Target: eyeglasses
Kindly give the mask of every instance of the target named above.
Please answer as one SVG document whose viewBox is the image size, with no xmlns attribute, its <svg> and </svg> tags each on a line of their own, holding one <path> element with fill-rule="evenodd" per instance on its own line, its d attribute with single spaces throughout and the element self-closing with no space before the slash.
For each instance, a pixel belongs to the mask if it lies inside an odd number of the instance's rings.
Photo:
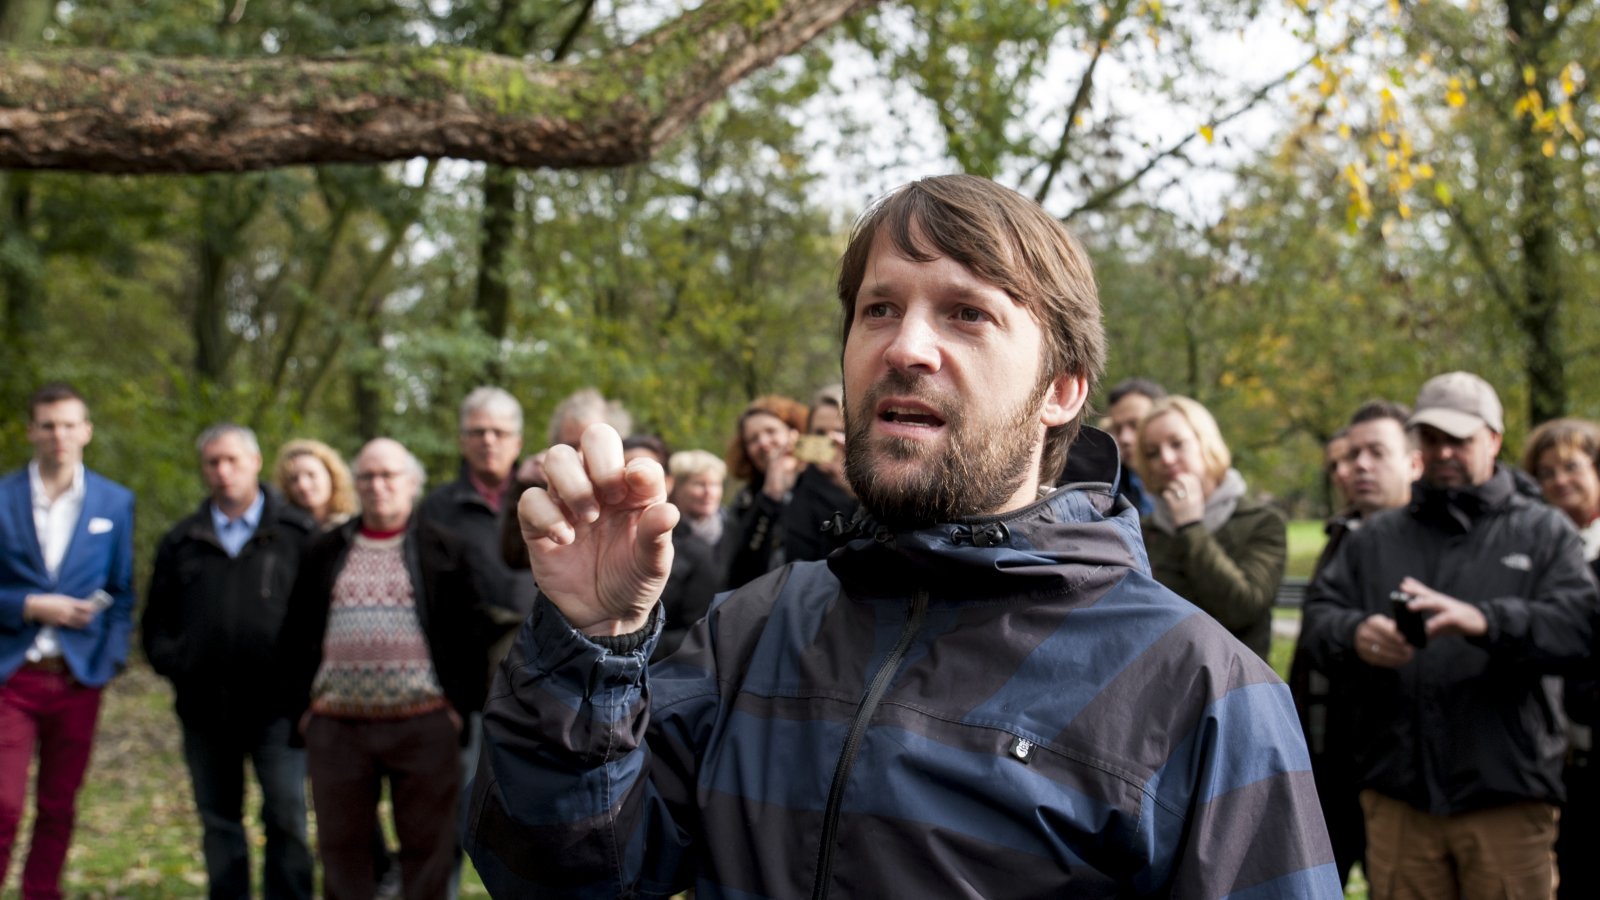
<svg viewBox="0 0 1600 900">
<path fill-rule="evenodd" d="M 403 471 L 379 471 L 377 472 L 361 472 L 355 475 L 355 481 L 359 484 L 370 484 L 376 481 L 393 482 L 404 477 L 407 474 Z"/>
<path fill-rule="evenodd" d="M 468 429 L 462 429 L 461 434 L 471 440 L 480 441 L 492 436 L 501 440 L 506 440 L 517 436 L 518 432 L 514 431 L 494 428 L 472 428 Z"/>
</svg>

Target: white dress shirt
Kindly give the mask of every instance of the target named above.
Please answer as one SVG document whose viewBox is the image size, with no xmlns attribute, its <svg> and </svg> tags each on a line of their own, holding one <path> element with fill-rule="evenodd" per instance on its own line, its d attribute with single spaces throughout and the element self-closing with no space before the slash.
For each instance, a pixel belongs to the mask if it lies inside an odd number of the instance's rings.
<svg viewBox="0 0 1600 900">
<path fill-rule="evenodd" d="M 81 463 L 74 470 L 72 482 L 68 489 L 53 501 L 48 498 L 37 461 L 32 461 L 28 465 L 35 531 L 49 578 L 53 582 L 57 580 L 61 564 L 70 543 L 84 504 L 85 488 L 84 468 Z M 26 655 L 30 662 L 60 656 L 61 652 L 53 626 L 44 626 Z"/>
</svg>

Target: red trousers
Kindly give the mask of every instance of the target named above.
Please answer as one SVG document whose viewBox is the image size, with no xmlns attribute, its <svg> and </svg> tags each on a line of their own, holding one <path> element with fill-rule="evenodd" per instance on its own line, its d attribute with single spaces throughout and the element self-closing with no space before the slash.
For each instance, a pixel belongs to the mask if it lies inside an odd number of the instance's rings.
<svg viewBox="0 0 1600 900">
<path fill-rule="evenodd" d="M 0 884 L 4 883 L 25 800 L 29 765 L 37 747 L 39 758 L 35 800 L 36 816 L 22 880 L 23 900 L 56 900 L 61 897 L 60 878 L 75 820 L 75 799 L 87 769 L 102 690 L 81 685 L 67 673 L 24 667 L 0 685 Z"/>
</svg>

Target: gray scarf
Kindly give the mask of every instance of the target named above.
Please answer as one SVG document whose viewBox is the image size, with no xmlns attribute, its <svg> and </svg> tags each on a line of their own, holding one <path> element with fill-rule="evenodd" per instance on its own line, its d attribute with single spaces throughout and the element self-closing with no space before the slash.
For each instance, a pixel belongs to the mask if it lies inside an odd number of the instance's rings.
<svg viewBox="0 0 1600 900">
<path fill-rule="evenodd" d="M 1206 501 L 1201 523 L 1206 532 L 1213 534 L 1232 517 L 1238 503 L 1245 495 L 1246 485 L 1242 475 L 1235 469 L 1229 468 L 1221 482 Z M 1158 494 L 1155 498 L 1155 509 L 1150 518 L 1151 524 L 1169 535 L 1176 532 L 1172 517 L 1164 499 Z"/>
</svg>

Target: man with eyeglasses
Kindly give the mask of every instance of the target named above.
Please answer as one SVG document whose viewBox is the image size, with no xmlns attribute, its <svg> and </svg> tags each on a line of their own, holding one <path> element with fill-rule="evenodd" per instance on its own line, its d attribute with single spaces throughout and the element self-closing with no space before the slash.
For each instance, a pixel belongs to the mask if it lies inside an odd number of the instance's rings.
<svg viewBox="0 0 1600 900">
<path fill-rule="evenodd" d="M 522 449 L 523 411 L 515 397 L 498 386 L 478 386 L 465 397 L 460 406 L 458 438 L 461 460 L 458 477 L 432 491 L 417 508 L 417 516 L 465 543 L 489 593 L 490 614 L 507 634 L 531 612 L 537 591 L 529 568 L 508 566 L 501 553 L 501 515 L 515 506 L 518 498 L 513 472 Z M 467 725 L 460 771 L 463 784 L 470 781 L 477 757 L 481 727 L 478 708 L 459 710 Z M 483 675 L 486 684 L 509 645 L 509 641 L 492 644 L 485 652 Z M 455 895 L 459 870 L 451 882 L 451 896 Z"/>
<path fill-rule="evenodd" d="M 469 393 L 461 404 L 458 436 L 461 460 L 458 477 L 431 492 L 417 509 L 419 518 L 451 533 L 482 555 L 490 581 L 497 586 L 494 602 L 505 609 L 502 617 L 508 625 L 520 622 L 532 608 L 536 589 L 529 569 L 508 566 L 500 556 L 501 511 L 515 507 L 517 499 L 512 475 L 522 448 L 523 410 L 511 393 L 494 386 L 480 386 Z"/>
<path fill-rule="evenodd" d="M 172 681 L 186 760 L 203 829 L 203 848 L 211 899 L 251 897 L 250 846 L 243 820 L 245 758 L 249 758 L 262 792 L 261 820 L 265 834 L 264 896 L 268 898 L 311 898 L 314 884 L 305 810 L 305 754 L 290 747 L 291 723 L 282 696 L 283 667 L 276 643 L 303 550 L 317 527 L 310 517 L 259 481 L 263 457 L 253 431 L 228 422 L 208 428 L 196 442 L 208 496 L 197 511 L 171 528 L 157 549 L 141 630 L 144 652 L 155 671 Z"/>
<path fill-rule="evenodd" d="M 392 801 L 405 897 L 438 899 L 447 896 L 458 854 L 455 832 L 457 801 L 462 783 L 459 753 L 469 734 L 464 721 L 482 706 L 487 691 L 483 663 L 489 632 L 481 565 L 464 544 L 438 525 L 412 518 L 425 479 L 421 465 L 407 449 L 394 440 L 379 437 L 362 448 L 353 465 L 362 516 L 326 534 L 308 550 L 292 595 L 281 642 L 290 710 L 306 748 L 324 877 L 324 897 L 371 899 L 375 888 L 372 835 L 385 779 Z"/>
</svg>

